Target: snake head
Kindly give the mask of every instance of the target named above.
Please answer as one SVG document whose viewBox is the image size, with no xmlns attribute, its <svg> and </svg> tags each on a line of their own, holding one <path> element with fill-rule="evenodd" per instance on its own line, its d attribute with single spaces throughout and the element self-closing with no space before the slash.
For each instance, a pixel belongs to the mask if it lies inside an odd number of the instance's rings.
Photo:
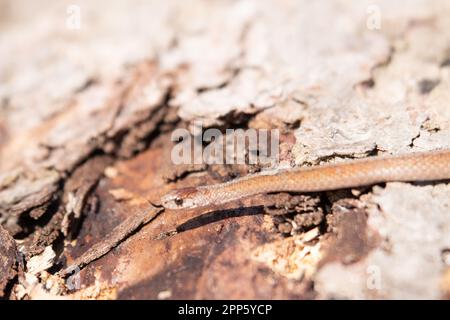
<svg viewBox="0 0 450 320">
<path fill-rule="evenodd" d="M 168 193 L 161 198 L 161 203 L 164 208 L 169 209 L 187 209 L 196 207 L 202 205 L 197 200 L 196 196 L 198 192 L 198 189 L 194 187 L 188 187 L 186 188 L 179 189 Z"/>
</svg>

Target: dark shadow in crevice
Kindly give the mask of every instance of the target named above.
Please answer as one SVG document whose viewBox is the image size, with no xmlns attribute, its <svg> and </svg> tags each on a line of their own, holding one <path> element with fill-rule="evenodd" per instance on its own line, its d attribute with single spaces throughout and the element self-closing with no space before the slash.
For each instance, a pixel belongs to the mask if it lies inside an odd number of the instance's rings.
<svg viewBox="0 0 450 320">
<path fill-rule="evenodd" d="M 440 184 L 448 184 L 450 183 L 450 179 L 440 179 L 442 180 L 428 181 L 411 181 L 410 183 L 417 186 L 425 186 L 429 185 L 434 186 Z"/>
<path fill-rule="evenodd" d="M 31 217 L 30 214 L 31 211 L 40 209 L 39 207 L 35 207 L 20 214 L 18 218 L 18 225 L 22 228 L 19 232 L 14 235 L 15 240 L 21 240 L 25 239 L 35 232 L 39 228 L 43 228 L 50 222 L 53 217 L 57 212 L 61 202 L 60 199 L 60 191 L 56 191 L 52 198 L 49 200 L 47 205 L 45 204 L 42 206 L 46 206 L 44 213 L 40 217 L 36 219 Z M 62 186 L 59 186 L 57 190 L 61 190 Z"/>
<path fill-rule="evenodd" d="M 254 206 L 252 207 L 245 207 L 233 209 L 220 210 L 216 211 L 212 211 L 193 218 L 185 222 L 180 225 L 175 229 L 176 233 L 182 232 L 197 228 L 219 221 L 226 219 L 231 218 L 246 216 L 252 216 L 262 214 L 264 213 L 264 206 Z"/>
<path fill-rule="evenodd" d="M 4 287 L 4 292 L 3 296 L 0 296 L 0 301 L 5 300 L 9 300 L 11 299 L 14 287 L 17 283 L 18 281 L 18 277 L 17 275 L 9 281 L 8 282 L 6 285 L 5 289 Z"/>
</svg>

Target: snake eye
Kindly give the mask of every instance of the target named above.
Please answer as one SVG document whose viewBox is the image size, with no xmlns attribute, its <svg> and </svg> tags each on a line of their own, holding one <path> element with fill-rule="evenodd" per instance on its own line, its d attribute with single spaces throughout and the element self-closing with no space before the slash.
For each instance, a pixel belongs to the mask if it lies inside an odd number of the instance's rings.
<svg viewBox="0 0 450 320">
<path fill-rule="evenodd" d="M 175 204 L 178 206 L 182 206 L 183 204 L 183 199 L 179 197 L 178 197 L 174 199 Z"/>
</svg>

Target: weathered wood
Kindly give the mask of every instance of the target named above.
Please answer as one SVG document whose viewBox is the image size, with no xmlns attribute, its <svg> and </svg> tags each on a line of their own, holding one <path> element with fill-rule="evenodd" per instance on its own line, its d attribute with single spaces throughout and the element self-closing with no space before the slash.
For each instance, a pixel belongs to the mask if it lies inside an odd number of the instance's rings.
<svg viewBox="0 0 450 320">
<path fill-rule="evenodd" d="M 78 1 L 79 17 L 67 13 L 68 1 L 0 1 L 0 240 L 0 297 L 12 289 L 13 298 L 39 297 L 32 288 L 55 297 L 68 294 L 64 286 L 49 289 L 45 286 L 65 281 L 57 274 L 73 263 L 84 267 L 79 276 L 85 287 L 68 295 L 77 298 L 369 298 L 441 298 L 450 296 L 448 183 L 420 185 L 403 183 L 365 189 L 305 195 L 284 194 L 260 196 L 207 212 L 192 210 L 181 214 L 165 211 L 145 226 L 149 216 L 140 209 L 158 201 L 161 195 L 174 188 L 219 182 L 262 169 L 258 166 L 190 164 L 176 167 L 171 160 L 171 132 L 177 128 L 229 128 L 280 129 L 280 166 L 318 164 L 371 155 L 450 148 L 450 6 L 448 1 L 351 1 L 163 1 L 128 1 L 125 7 L 121 1 Z M 16 240 L 26 263 L 52 245 L 56 255 L 51 268 L 32 276 L 32 285 L 18 275 Z"/>
</svg>

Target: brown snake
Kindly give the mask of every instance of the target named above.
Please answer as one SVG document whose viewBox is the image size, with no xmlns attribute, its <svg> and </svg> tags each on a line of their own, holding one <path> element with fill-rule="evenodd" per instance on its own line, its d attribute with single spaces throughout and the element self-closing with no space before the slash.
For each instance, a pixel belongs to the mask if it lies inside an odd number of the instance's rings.
<svg viewBox="0 0 450 320">
<path fill-rule="evenodd" d="M 315 192 L 364 186 L 393 181 L 429 181 L 450 179 L 450 150 L 438 151 L 406 154 L 408 155 L 371 157 L 337 164 L 300 168 L 287 169 L 273 173 L 261 173 L 247 176 L 224 183 L 197 187 L 192 187 L 175 190 L 162 197 L 162 205 L 168 209 L 182 209 L 206 206 L 216 204 L 220 204 L 262 193 L 279 192 Z"/>
</svg>

